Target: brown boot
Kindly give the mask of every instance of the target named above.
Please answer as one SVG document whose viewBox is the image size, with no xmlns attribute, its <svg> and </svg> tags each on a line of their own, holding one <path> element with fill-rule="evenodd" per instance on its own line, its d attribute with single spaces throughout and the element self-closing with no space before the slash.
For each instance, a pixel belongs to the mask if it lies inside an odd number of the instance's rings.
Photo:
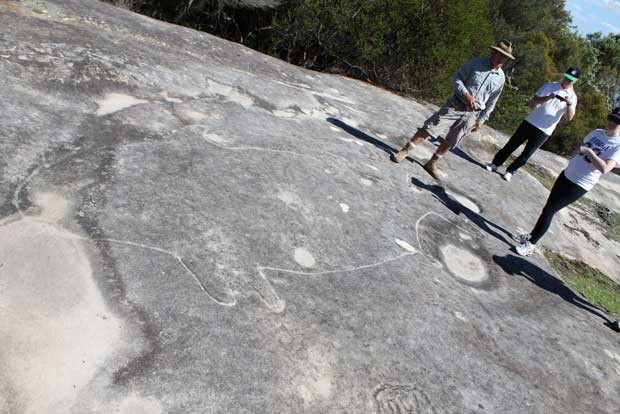
<svg viewBox="0 0 620 414">
<path fill-rule="evenodd" d="M 395 154 L 391 154 L 391 160 L 396 163 L 400 163 L 402 161 L 407 157 L 408 153 L 413 147 L 412 143 L 408 142 L 400 151 Z"/>
<path fill-rule="evenodd" d="M 438 162 L 440 158 L 435 153 L 432 157 L 423 167 L 434 179 L 439 180 L 440 180 L 439 170 L 438 166 Z"/>
</svg>

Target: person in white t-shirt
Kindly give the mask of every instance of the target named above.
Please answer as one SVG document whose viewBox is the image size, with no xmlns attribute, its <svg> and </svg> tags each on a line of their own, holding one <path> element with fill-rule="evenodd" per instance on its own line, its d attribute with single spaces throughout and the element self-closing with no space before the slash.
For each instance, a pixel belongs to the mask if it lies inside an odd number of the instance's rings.
<svg viewBox="0 0 620 414">
<path fill-rule="evenodd" d="M 528 103 L 533 110 L 520 125 L 516 131 L 504 147 L 497 152 L 491 163 L 486 165 L 487 171 L 496 171 L 520 145 L 526 142 L 524 150 L 507 168 L 503 177 L 506 181 L 510 181 L 512 175 L 528 161 L 534 153 L 551 135 L 565 113 L 569 121 L 574 118 L 577 102 L 577 97 L 573 89 L 573 84 L 579 79 L 579 70 L 571 66 L 564 74 L 561 82 L 553 82 L 545 83 Z"/>
<path fill-rule="evenodd" d="M 560 175 L 553 186 L 547 201 L 531 233 L 514 235 L 513 238 L 520 243 L 516 248 L 518 255 L 529 256 L 534 252 L 536 245 L 549 228 L 556 213 L 581 198 L 596 185 L 602 175 L 620 166 L 620 108 L 615 108 L 608 116 L 607 129 L 598 129 L 593 131 L 586 136 L 576 155 L 570 161 L 567 167 Z"/>
</svg>

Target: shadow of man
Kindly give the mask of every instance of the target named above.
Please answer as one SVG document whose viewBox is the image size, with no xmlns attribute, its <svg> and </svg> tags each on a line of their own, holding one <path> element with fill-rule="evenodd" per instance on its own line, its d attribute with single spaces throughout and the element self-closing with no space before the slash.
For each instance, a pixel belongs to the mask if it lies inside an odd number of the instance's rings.
<svg viewBox="0 0 620 414">
<path fill-rule="evenodd" d="M 412 176 L 411 180 L 414 185 L 430 192 L 455 215 L 460 215 L 461 213 L 480 228 L 492 236 L 511 247 L 514 245 L 504 237 L 500 232 L 505 234 L 510 238 L 512 234 L 502 227 L 488 220 L 482 216 L 463 205 L 449 195 L 443 186 L 436 184 L 427 184 Z"/>
<path fill-rule="evenodd" d="M 508 274 L 521 276 L 540 287 L 559 296 L 566 301 L 603 319 L 608 327 L 617 331 L 617 321 L 613 321 L 605 312 L 574 291 L 561 280 L 550 274 L 534 264 L 527 260 L 518 256 L 508 255 L 503 257 L 494 255 L 493 260 Z"/>
<path fill-rule="evenodd" d="M 390 155 L 398 152 L 398 149 L 394 148 L 387 144 L 353 127 L 338 119 L 330 117 L 326 120 L 331 124 L 342 129 L 346 132 L 355 137 L 371 144 Z M 455 147 L 450 151 L 459 157 L 469 162 L 482 168 L 486 166 L 458 147 Z M 433 138 L 435 137 L 429 139 L 430 142 L 437 147 L 444 138 Z M 413 163 L 422 164 L 409 156 L 405 158 Z"/>
<path fill-rule="evenodd" d="M 474 158 L 468 154 L 458 147 L 455 147 L 450 151 L 459 157 L 481 168 L 485 168 L 485 165 Z"/>
<path fill-rule="evenodd" d="M 349 125 L 338 119 L 331 117 L 327 118 L 327 122 L 337 127 L 342 129 L 346 132 L 355 137 L 370 144 L 383 151 L 390 155 L 398 152 L 398 149 L 394 148 L 387 144 L 357 129 Z M 413 163 L 421 165 L 418 161 L 410 157 L 405 158 Z"/>
</svg>

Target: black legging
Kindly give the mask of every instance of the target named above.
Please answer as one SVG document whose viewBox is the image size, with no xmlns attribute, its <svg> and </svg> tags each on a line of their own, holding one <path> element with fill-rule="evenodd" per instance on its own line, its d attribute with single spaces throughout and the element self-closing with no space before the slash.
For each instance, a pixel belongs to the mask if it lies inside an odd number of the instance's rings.
<svg viewBox="0 0 620 414">
<path fill-rule="evenodd" d="M 532 156 L 549 137 L 549 136 L 535 126 L 524 120 L 503 148 L 499 150 L 493 158 L 492 163 L 498 167 L 502 165 L 515 150 L 526 141 L 525 147 L 522 152 L 506 169 L 507 172 L 513 173 L 527 163 Z"/>
<path fill-rule="evenodd" d="M 530 242 L 535 245 L 549 228 L 552 222 L 554 215 L 562 209 L 579 199 L 587 193 L 587 191 L 566 178 L 563 171 L 554 184 L 550 194 L 544 207 L 531 234 Z"/>
</svg>

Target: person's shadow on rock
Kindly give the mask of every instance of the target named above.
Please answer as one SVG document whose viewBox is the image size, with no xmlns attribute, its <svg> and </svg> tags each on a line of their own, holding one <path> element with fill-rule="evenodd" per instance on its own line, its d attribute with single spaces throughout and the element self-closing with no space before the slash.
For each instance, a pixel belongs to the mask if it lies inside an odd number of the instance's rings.
<svg viewBox="0 0 620 414">
<path fill-rule="evenodd" d="M 450 151 L 459 157 L 479 167 L 484 168 L 485 168 L 485 165 L 474 158 L 464 151 L 458 147 L 455 147 Z"/>
<path fill-rule="evenodd" d="M 514 255 L 500 256 L 494 255 L 493 260 L 508 274 L 521 276 L 540 287 L 563 298 L 564 300 L 605 320 L 605 325 L 617 331 L 617 323 L 610 318 L 605 312 L 574 291 L 561 280 L 545 271 L 531 262 L 523 258 Z"/>
<path fill-rule="evenodd" d="M 336 118 L 330 117 L 326 120 L 331 124 L 342 129 L 346 132 L 355 137 L 371 144 L 390 155 L 397 153 L 399 149 L 394 148 L 380 140 L 377 139 L 355 128 Z M 469 162 L 484 169 L 484 165 L 466 153 L 457 146 L 450 151 L 459 157 Z M 439 138 L 429 137 L 429 141 L 437 147 L 442 142 L 443 138 Z M 406 159 L 413 163 L 422 165 L 420 162 L 409 156 Z"/>
<path fill-rule="evenodd" d="M 482 216 L 463 205 L 449 195 L 443 186 L 435 184 L 427 184 L 412 176 L 411 180 L 413 184 L 419 188 L 429 191 L 443 204 L 453 213 L 457 215 L 463 214 L 472 222 L 478 226 L 478 227 L 497 239 L 512 247 L 514 245 L 506 239 L 500 232 L 510 237 L 511 233 L 500 226 L 488 220 Z"/>
<path fill-rule="evenodd" d="M 389 155 L 396 154 L 399 150 L 387 144 L 382 141 L 375 138 L 349 125 L 338 119 L 331 117 L 327 118 L 327 122 L 337 127 L 342 129 L 354 137 L 366 142 L 385 152 Z M 413 163 L 421 165 L 418 161 L 408 156 L 406 159 Z"/>
</svg>

